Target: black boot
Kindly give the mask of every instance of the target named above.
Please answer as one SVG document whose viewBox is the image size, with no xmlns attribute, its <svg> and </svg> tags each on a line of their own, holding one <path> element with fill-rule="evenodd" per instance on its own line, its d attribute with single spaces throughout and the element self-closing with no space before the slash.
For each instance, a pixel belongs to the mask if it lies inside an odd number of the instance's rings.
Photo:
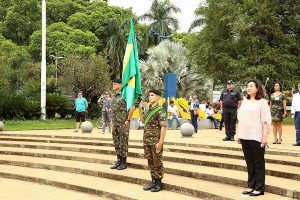
<svg viewBox="0 0 300 200">
<path fill-rule="evenodd" d="M 158 192 L 162 190 L 162 186 L 161 179 L 155 179 L 155 185 L 152 187 L 151 192 Z"/>
<path fill-rule="evenodd" d="M 153 182 L 149 183 L 151 184 L 143 188 L 145 191 L 151 190 L 154 186 L 155 184 L 155 178 L 152 176 L 151 175 L 152 181 Z"/>
<path fill-rule="evenodd" d="M 121 157 L 121 162 L 119 166 L 118 165 L 117 170 L 123 170 L 127 168 L 127 161 L 126 163 L 127 157 Z"/>
<path fill-rule="evenodd" d="M 112 169 L 117 169 L 119 166 L 121 162 L 121 158 L 120 155 L 117 155 L 117 162 L 109 168 Z"/>
</svg>

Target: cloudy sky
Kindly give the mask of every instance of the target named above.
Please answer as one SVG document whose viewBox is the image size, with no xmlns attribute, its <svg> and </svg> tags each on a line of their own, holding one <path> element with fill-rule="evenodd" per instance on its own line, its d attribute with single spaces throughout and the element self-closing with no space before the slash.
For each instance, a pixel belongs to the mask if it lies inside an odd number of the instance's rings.
<svg viewBox="0 0 300 200">
<path fill-rule="evenodd" d="M 178 18 L 180 23 L 178 32 L 187 32 L 193 20 L 195 20 L 196 16 L 194 14 L 195 9 L 198 7 L 199 3 L 205 1 L 203 0 L 170 0 L 173 4 L 181 9 L 181 13 L 174 14 L 174 17 Z M 125 7 L 123 8 L 128 8 L 132 7 L 133 12 L 138 16 L 139 16 L 145 13 L 150 10 L 151 4 L 153 0 L 110 0 L 110 4 L 114 6 Z"/>
</svg>

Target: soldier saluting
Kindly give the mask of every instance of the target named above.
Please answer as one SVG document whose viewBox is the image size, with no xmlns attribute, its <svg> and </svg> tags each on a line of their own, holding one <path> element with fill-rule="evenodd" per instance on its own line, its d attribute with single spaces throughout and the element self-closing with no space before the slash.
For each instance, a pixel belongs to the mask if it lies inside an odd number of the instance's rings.
<svg viewBox="0 0 300 200">
<path fill-rule="evenodd" d="M 129 114 L 128 114 L 126 105 L 126 101 L 122 98 L 121 87 L 122 80 L 120 79 L 115 79 L 111 82 L 113 82 L 113 89 L 115 93 L 113 94 L 111 103 L 112 125 L 112 133 L 114 145 L 117 156 L 117 161 L 114 165 L 110 167 L 112 169 L 123 170 L 127 168 L 128 141 L 129 137 L 129 130 L 130 120 L 134 110 L 134 106 L 129 109 Z"/>
<path fill-rule="evenodd" d="M 144 143 L 144 147 L 145 157 L 147 158 L 151 176 L 152 180 L 151 184 L 143 188 L 145 190 L 150 190 L 153 192 L 157 192 L 162 190 L 162 185 L 161 181 L 163 177 L 163 163 L 162 158 L 163 148 L 163 144 L 166 132 L 167 124 L 167 117 L 166 112 L 163 107 L 158 104 L 158 100 L 160 99 L 161 93 L 158 89 L 151 89 L 149 96 L 149 100 L 151 104 L 148 111 L 147 110 L 144 117 L 142 109 L 144 107 L 143 103 L 140 103 L 139 108 L 140 118 L 144 126 L 144 138 L 143 136 Z"/>
</svg>

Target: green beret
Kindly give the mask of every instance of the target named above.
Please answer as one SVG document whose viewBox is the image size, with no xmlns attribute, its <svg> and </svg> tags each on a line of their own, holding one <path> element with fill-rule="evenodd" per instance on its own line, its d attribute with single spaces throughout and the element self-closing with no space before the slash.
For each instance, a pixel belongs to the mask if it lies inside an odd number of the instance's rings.
<svg viewBox="0 0 300 200">
<path fill-rule="evenodd" d="M 159 90 L 155 89 L 151 89 L 149 92 L 149 93 L 153 93 L 157 95 L 161 96 L 161 92 Z"/>
</svg>

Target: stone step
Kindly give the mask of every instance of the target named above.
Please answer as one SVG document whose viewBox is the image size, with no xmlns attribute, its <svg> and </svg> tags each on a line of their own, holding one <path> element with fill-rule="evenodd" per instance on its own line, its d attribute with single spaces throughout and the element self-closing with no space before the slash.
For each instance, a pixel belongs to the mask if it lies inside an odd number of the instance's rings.
<svg viewBox="0 0 300 200">
<path fill-rule="evenodd" d="M 169 161 L 193 164 L 214 167 L 222 168 L 231 169 L 242 171 L 246 171 L 245 161 L 242 159 L 233 159 L 224 157 L 220 157 L 216 155 L 211 155 L 207 154 L 199 155 L 189 154 L 187 159 L 187 155 L 181 153 L 173 152 L 167 152 L 168 148 L 164 153 L 164 159 Z M 114 150 L 113 147 L 105 146 L 97 146 L 93 145 L 92 147 L 88 145 L 78 145 L 74 146 L 73 144 L 53 143 L 42 144 L 37 142 L 24 142 L 8 141 L 4 142 L 0 142 L 0 146 L 5 147 L 19 147 L 32 148 L 45 149 L 62 150 L 69 151 L 94 153 L 109 154 L 114 154 Z M 267 163 L 266 168 L 266 174 L 269 175 L 282 177 L 295 180 L 300 180 L 300 172 L 299 167 L 291 165 L 292 166 L 271 163 Z M 134 157 L 134 156 L 143 157 L 143 149 L 129 148 L 129 156 Z"/>
<path fill-rule="evenodd" d="M 65 189 L 101 196 L 105 198 L 118 200 L 121 199 L 139 199 L 143 200 L 156 199 L 160 198 L 163 199 L 177 199 L 177 198 L 190 200 L 198 198 L 188 196 L 165 190 L 158 193 L 147 192 L 146 196 L 142 188 L 143 186 L 136 182 L 134 183 L 115 180 L 99 177 L 102 173 L 98 170 L 97 171 L 71 167 L 74 171 L 70 173 L 69 172 L 55 171 L 50 169 L 52 166 L 55 170 L 55 166 L 50 163 L 42 166 L 46 168 L 44 169 L 33 168 L 16 166 L 0 165 L 0 176 L 10 179 L 16 179 L 26 181 L 39 183 L 44 185 L 48 185 L 58 187 Z M 95 172 L 89 175 L 84 175 L 83 172 Z M 75 164 L 81 165 L 83 163 L 79 162 Z M 62 170 L 64 167 L 59 168 Z M 48 162 L 45 159 L 44 162 Z"/>
<path fill-rule="evenodd" d="M 31 183 L 26 181 L 22 181 L 3 178 L 1 178 L 0 185 L 0 199 L 5 200 L 15 200 L 19 199 L 26 200 L 55 200 L 59 199 L 74 200 L 81 200 L 85 199 L 92 200 L 99 200 L 99 196 L 87 194 L 79 192 L 72 191 L 40 184 L 36 183 Z M 108 200 L 108 198 L 101 197 L 102 200 Z"/>
<path fill-rule="evenodd" d="M 191 154 L 224 157 L 244 160 L 243 154 L 241 148 L 239 151 L 222 149 L 215 149 L 200 147 L 187 147 L 175 145 L 165 144 L 165 151 L 184 153 Z M 30 142 L 53 143 L 76 144 L 82 145 L 103 146 L 113 146 L 112 141 L 105 140 L 100 142 L 92 140 L 88 140 L 60 138 L 52 139 L 46 138 L 24 137 L 15 137 L 12 136 L 8 137 L 0 137 L 0 141 L 25 141 Z M 277 155 L 269 154 L 267 149 L 266 158 L 266 162 L 279 164 L 296 166 L 300 167 L 300 159 L 295 159 L 294 155 L 280 155 L 280 161 Z M 136 142 L 129 142 L 129 148 L 143 148 L 142 143 Z"/>
<path fill-rule="evenodd" d="M 241 152 L 241 146 L 233 142 L 223 142 L 219 141 L 209 145 L 205 144 L 208 142 L 200 140 L 196 140 L 196 138 L 186 138 L 178 137 L 176 132 L 176 137 L 172 137 L 171 140 L 168 138 L 170 134 L 167 134 L 166 137 L 165 145 L 169 145 L 189 147 L 196 147 L 210 149 L 218 149 L 238 151 Z M 25 133 L 19 132 L 21 133 L 16 133 L 12 134 L 6 133 L 0 135 L 0 139 L 8 137 L 24 137 L 45 138 L 75 139 L 95 141 L 112 141 L 112 137 L 111 134 L 96 134 L 98 133 L 90 134 L 75 134 L 70 132 L 69 134 L 64 133 L 64 135 L 58 134 L 55 132 L 52 134 L 33 134 Z M 289 156 L 300 157 L 300 149 L 288 149 L 281 145 L 275 145 L 269 144 L 270 148 L 266 151 L 266 155 L 267 154 L 284 156 L 283 155 Z M 129 139 L 129 143 L 134 142 L 142 143 L 142 131 L 131 133 L 132 137 L 129 137 L 135 139 Z M 136 136 L 141 137 L 139 141 Z"/>
<path fill-rule="evenodd" d="M 115 191 L 117 186 L 123 190 L 124 188 L 117 180 L 121 180 L 124 185 L 135 183 L 135 187 L 128 186 L 124 193 L 117 192 L 123 196 L 133 193 L 132 197 L 139 199 L 138 194 L 149 199 L 155 199 L 155 196 L 150 196 L 154 193 L 142 191 L 142 184 L 145 185 L 149 183 L 150 175 L 148 170 L 127 168 L 126 170 L 113 170 L 109 169 L 109 165 L 82 162 L 66 160 L 60 160 L 40 158 L 28 158 L 12 156 L 8 156 L 7 160 L 20 164 L 20 166 L 14 166 L 0 165 L 1 172 L 13 174 L 14 173 L 24 176 L 32 176 L 45 179 L 52 181 L 71 184 L 98 189 L 99 187 L 103 190 L 108 191 L 112 187 Z M 166 174 L 163 180 L 165 190 L 159 194 L 159 199 L 193 199 L 197 197 L 209 199 L 238 199 L 242 197 L 241 192 L 243 188 L 230 185 L 213 182 L 170 174 Z M 264 193 L 266 194 L 258 199 L 289 199 L 289 198 L 269 193 Z M 175 191 L 183 194 L 178 194 L 170 191 Z M 116 179 L 111 182 L 107 179 Z M 193 198 L 185 195 L 191 195 L 195 197 Z M 215 188 L 223 188 L 219 190 Z"/>
<path fill-rule="evenodd" d="M 241 171 L 234 171 L 230 169 L 218 168 L 204 166 L 184 163 L 164 161 L 166 173 L 206 180 L 208 181 L 217 182 L 223 183 L 229 185 L 233 185 L 242 187 L 246 187 L 247 172 Z M 106 164 L 112 165 L 116 159 L 115 155 L 96 154 L 76 152 L 66 151 L 59 151 L 36 149 L 14 148 L 10 148 L 4 147 L 4 150 L 0 152 L 10 155 L 23 155 L 25 160 L 29 156 L 41 157 L 46 158 L 53 158 L 67 160 L 72 160 L 91 163 Z M 295 181 L 289 179 L 266 175 L 266 191 L 284 196 L 292 197 L 296 196 L 300 194 L 300 188 L 299 181 Z M 142 169 L 147 169 L 147 164 L 146 159 L 143 159 L 135 157 L 128 157 L 129 167 L 133 168 Z M 0 163 L 3 164 L 14 165 L 6 159 L 0 159 Z M 2 155 L 0 158 L 4 157 L 8 155 Z"/>
</svg>

